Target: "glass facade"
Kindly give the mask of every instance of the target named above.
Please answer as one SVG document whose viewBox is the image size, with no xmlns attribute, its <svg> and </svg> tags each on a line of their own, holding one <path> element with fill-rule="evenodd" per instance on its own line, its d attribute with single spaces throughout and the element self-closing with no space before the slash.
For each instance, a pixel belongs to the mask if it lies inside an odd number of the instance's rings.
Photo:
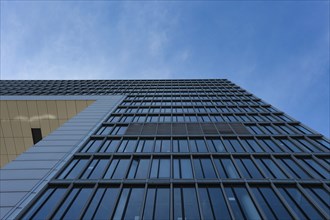
<svg viewBox="0 0 330 220">
<path fill-rule="evenodd" d="M 23 219 L 171 219 L 179 220 L 188 219 L 330 219 L 330 172 L 329 140 L 229 81 L 220 79 L 209 80 L 120 80 L 114 81 L 104 80 L 82 81 L 21 81 L 17 82 L 7 81 L 0 94 L 13 95 L 127 95 L 121 104 L 110 114 L 44 189 L 23 211 L 19 217 Z"/>
</svg>

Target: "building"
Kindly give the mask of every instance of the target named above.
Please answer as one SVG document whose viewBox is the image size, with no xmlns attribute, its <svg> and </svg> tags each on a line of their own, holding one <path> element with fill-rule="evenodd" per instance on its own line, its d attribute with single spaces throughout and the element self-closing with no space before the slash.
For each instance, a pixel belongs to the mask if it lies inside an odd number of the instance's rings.
<svg viewBox="0 0 330 220">
<path fill-rule="evenodd" d="M 50 81 L 1 81 L 1 157 L 8 162 L 1 170 L 1 218 L 6 219 L 196 219 L 330 219 L 329 170 L 330 166 L 329 139 L 314 131 L 226 79 L 207 79 L 203 80 L 104 80 Z M 27 148 L 34 142 L 34 146 Z"/>
</svg>

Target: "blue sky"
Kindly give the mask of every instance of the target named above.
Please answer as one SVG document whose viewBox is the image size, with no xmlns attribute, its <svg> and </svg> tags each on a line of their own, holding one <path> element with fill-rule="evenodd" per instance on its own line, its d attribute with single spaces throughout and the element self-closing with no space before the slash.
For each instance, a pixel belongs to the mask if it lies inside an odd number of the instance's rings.
<svg viewBox="0 0 330 220">
<path fill-rule="evenodd" d="M 220 1 L 199 2 L 171 1 L 151 2 L 67 1 L 1 1 L 1 79 L 127 79 L 160 78 L 168 79 L 179 78 L 227 78 L 312 128 L 329 137 L 329 1 Z"/>
</svg>

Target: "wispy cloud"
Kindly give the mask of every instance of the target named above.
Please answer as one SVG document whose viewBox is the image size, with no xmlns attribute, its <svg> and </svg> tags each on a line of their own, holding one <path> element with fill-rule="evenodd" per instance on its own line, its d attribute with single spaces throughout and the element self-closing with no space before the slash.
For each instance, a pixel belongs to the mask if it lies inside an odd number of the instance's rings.
<svg viewBox="0 0 330 220">
<path fill-rule="evenodd" d="M 298 119 L 323 133 L 329 133 L 329 2 L 254 2 L 165 2 L 161 1 L 143 2 L 118 2 L 98 1 L 94 2 L 32 1 L 1 1 L 1 79 L 115 79 L 160 78 L 227 78 L 268 101 Z"/>
</svg>

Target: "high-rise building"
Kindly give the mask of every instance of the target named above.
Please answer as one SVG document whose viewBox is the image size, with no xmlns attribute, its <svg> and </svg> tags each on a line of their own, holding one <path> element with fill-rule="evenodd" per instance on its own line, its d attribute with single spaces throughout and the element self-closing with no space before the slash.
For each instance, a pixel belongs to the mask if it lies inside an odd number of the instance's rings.
<svg viewBox="0 0 330 220">
<path fill-rule="evenodd" d="M 147 80 L 1 81 L 1 158 L 8 163 L 1 168 L 1 218 L 6 219 L 191 219 L 330 219 L 329 140 L 322 135 L 314 131 L 226 79 L 209 79 L 205 80 Z M 29 143 L 36 143 L 28 149 Z"/>
</svg>

